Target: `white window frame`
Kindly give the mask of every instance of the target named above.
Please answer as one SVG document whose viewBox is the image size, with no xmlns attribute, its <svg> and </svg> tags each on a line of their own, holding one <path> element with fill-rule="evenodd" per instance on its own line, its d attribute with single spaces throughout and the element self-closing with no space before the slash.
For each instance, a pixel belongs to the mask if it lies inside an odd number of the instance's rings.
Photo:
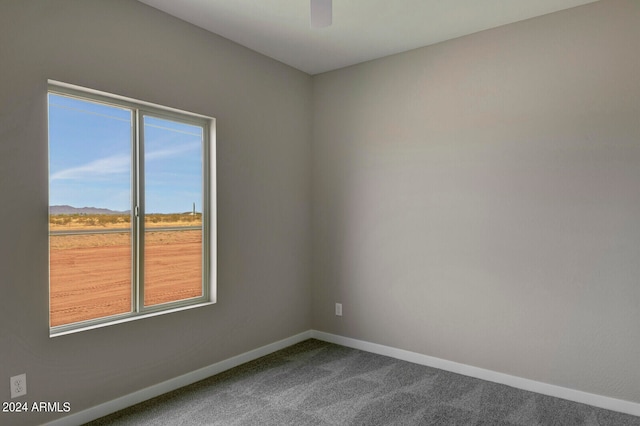
<svg viewBox="0 0 640 426">
<path fill-rule="evenodd" d="M 132 202 L 131 206 L 133 214 L 131 223 L 132 241 L 132 249 L 131 312 L 50 327 L 50 337 L 53 337 L 183 310 L 216 304 L 217 271 L 216 164 L 216 120 L 210 117 L 116 95 L 53 80 L 48 80 L 48 93 L 56 94 L 128 109 L 133 112 L 132 139 L 133 143 L 132 160 Z M 202 237 L 203 241 L 202 262 L 202 296 L 171 302 L 148 306 L 144 306 L 144 194 L 139 192 L 144 192 L 144 166 L 139 158 L 144 139 L 142 122 L 145 116 L 181 122 L 203 127 L 203 180 Z"/>
</svg>

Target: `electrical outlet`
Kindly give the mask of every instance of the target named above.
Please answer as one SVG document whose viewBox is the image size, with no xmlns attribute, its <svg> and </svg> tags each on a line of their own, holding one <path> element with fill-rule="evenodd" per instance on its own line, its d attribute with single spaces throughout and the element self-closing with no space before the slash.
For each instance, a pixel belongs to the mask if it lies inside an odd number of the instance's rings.
<svg viewBox="0 0 640 426">
<path fill-rule="evenodd" d="M 26 395 L 27 391 L 26 378 L 26 374 L 23 373 L 19 375 L 11 377 L 10 380 L 11 398 L 15 398 L 21 396 Z"/>
<path fill-rule="evenodd" d="M 338 316 L 342 316 L 342 304 L 340 303 L 336 303 L 335 306 L 335 315 Z"/>
</svg>

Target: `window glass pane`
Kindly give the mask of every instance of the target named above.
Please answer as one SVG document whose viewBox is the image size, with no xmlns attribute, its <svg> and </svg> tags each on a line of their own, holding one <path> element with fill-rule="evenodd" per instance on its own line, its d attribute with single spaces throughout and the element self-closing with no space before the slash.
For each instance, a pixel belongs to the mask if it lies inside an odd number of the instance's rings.
<svg viewBox="0 0 640 426">
<path fill-rule="evenodd" d="M 49 156 L 50 304 L 50 324 L 55 326 L 124 313 L 132 312 L 131 180 L 132 112 L 127 109 L 50 93 L 49 98 Z"/>
<path fill-rule="evenodd" d="M 144 259 L 144 305 L 149 306 L 203 296 L 202 258 L 203 236 L 202 218 L 203 194 L 203 127 L 148 116 L 143 117 L 144 134 L 144 196 L 145 210 Z"/>
</svg>

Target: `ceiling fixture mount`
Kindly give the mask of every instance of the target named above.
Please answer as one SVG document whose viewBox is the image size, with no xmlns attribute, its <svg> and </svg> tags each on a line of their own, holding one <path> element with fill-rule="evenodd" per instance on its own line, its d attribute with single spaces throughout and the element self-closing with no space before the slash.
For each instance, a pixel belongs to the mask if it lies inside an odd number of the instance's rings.
<svg viewBox="0 0 640 426">
<path fill-rule="evenodd" d="M 332 0 L 310 0 L 310 20 L 312 28 L 323 28 L 332 25 Z"/>
</svg>

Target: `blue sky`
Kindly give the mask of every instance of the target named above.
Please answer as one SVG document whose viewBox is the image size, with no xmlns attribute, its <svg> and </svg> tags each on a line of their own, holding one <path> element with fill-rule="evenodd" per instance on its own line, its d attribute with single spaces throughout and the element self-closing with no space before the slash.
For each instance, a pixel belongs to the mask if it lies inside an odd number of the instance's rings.
<svg viewBox="0 0 640 426">
<path fill-rule="evenodd" d="M 74 207 L 94 207 L 122 211 L 131 209 L 131 176 L 132 130 L 133 122 L 131 110 L 49 93 L 49 205 L 70 205 Z M 144 131 L 145 183 L 145 204 L 147 213 L 177 213 L 191 211 L 194 201 L 198 211 L 202 211 L 202 131 L 200 127 L 149 116 L 143 118 Z"/>
</svg>

